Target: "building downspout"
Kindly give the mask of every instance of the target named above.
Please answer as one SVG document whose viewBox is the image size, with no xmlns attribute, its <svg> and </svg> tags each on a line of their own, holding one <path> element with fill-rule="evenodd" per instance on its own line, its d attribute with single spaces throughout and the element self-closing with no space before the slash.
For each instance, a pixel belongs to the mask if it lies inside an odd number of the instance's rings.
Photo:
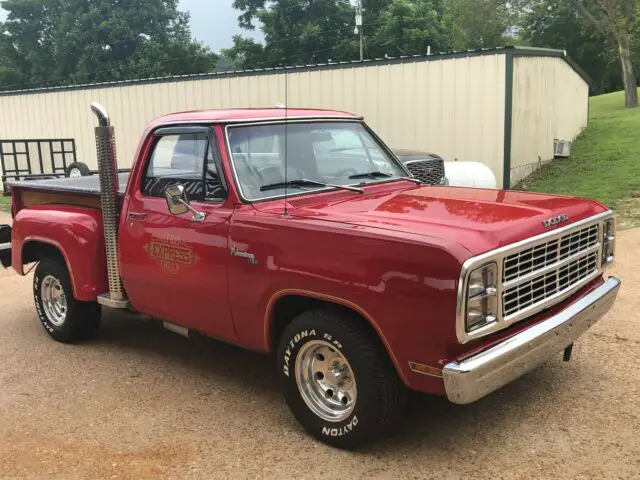
<svg viewBox="0 0 640 480">
<path fill-rule="evenodd" d="M 503 166 L 503 189 L 509 189 L 511 186 L 510 172 L 511 168 L 512 132 L 513 106 L 514 61 L 514 52 L 508 48 L 505 53 L 505 101 L 504 124 Z"/>
<path fill-rule="evenodd" d="M 119 269 L 118 241 L 117 237 L 118 217 L 118 170 L 115 143 L 114 128 L 111 124 L 107 111 L 102 105 L 95 102 L 91 104 L 91 109 L 98 119 L 98 125 L 95 129 L 102 215 L 109 288 L 109 292 L 98 295 L 97 301 L 102 305 L 113 308 L 127 308 L 129 303 L 124 294 Z"/>
</svg>

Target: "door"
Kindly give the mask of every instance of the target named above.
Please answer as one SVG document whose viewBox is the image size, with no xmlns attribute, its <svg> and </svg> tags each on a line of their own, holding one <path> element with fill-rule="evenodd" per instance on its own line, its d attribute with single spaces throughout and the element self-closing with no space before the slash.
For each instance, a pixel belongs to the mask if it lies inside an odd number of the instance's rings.
<svg viewBox="0 0 640 480">
<path fill-rule="evenodd" d="M 223 339 L 236 340 L 236 335 L 229 307 L 227 291 L 227 271 L 229 259 L 228 237 L 232 208 L 227 193 L 218 146 L 212 130 L 206 127 L 173 127 L 156 130 L 143 169 L 134 180 L 120 233 L 121 276 L 132 305 L 140 312 Z M 207 216 L 199 222 L 191 211 L 180 215 L 170 215 L 164 195 L 164 187 L 178 184 L 185 187 L 191 207 Z"/>
</svg>

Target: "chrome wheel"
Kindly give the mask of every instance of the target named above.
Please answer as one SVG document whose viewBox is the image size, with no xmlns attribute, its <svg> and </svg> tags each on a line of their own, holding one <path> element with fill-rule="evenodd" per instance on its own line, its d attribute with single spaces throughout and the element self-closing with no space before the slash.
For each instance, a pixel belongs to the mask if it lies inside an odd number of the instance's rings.
<svg viewBox="0 0 640 480">
<path fill-rule="evenodd" d="M 71 178 L 75 178 L 82 177 L 82 174 L 79 168 L 74 168 L 69 171 L 69 177 Z"/>
<path fill-rule="evenodd" d="M 324 341 L 312 341 L 302 346 L 297 356 L 295 366 L 297 386 L 304 401 L 307 405 L 318 417 L 330 422 L 339 422 L 347 419 L 355 407 L 357 392 L 356 381 L 353 371 L 346 358 L 335 348 L 330 344 Z"/>
<path fill-rule="evenodd" d="M 43 308 L 48 319 L 54 326 L 60 327 L 65 322 L 67 311 L 67 303 L 65 294 L 61 282 L 55 277 L 51 275 L 46 275 L 42 282 L 40 293 Z"/>
</svg>

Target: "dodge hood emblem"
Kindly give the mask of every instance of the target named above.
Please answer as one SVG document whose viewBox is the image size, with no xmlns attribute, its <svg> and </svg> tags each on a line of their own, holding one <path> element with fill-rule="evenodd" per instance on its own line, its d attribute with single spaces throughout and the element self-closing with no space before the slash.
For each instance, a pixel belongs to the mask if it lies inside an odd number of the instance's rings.
<svg viewBox="0 0 640 480">
<path fill-rule="evenodd" d="M 549 228 L 549 227 L 557 225 L 564 222 L 568 221 L 569 219 L 568 215 L 564 214 L 558 216 L 547 219 L 543 221 L 543 224 L 545 228 Z"/>
</svg>

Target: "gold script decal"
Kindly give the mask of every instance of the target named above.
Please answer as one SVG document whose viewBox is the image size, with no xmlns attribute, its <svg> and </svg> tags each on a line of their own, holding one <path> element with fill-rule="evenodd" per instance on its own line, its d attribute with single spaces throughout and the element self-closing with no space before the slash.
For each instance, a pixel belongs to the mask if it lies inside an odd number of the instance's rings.
<svg viewBox="0 0 640 480">
<path fill-rule="evenodd" d="M 167 234 L 160 238 L 154 238 L 144 245 L 144 249 L 150 258 L 157 260 L 161 268 L 168 273 L 177 273 L 182 267 L 191 265 L 199 260 L 198 255 L 194 253 L 191 247 L 174 235 Z"/>
</svg>

